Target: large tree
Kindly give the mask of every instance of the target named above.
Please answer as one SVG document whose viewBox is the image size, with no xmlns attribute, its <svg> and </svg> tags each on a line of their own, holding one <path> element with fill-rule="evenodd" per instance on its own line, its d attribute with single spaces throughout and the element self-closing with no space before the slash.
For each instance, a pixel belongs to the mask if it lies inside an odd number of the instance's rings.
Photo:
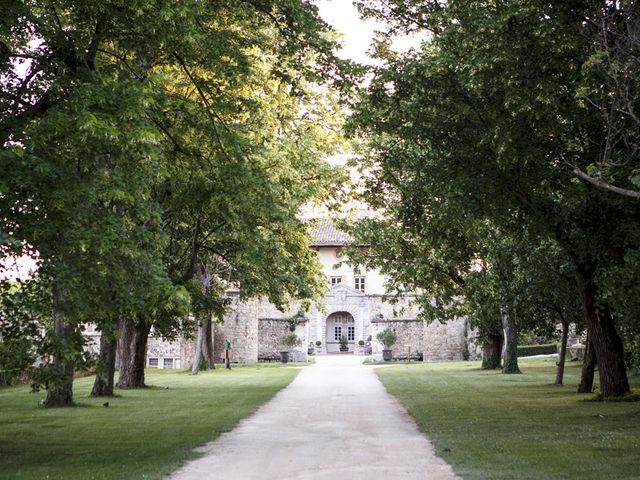
<svg viewBox="0 0 640 480">
<path fill-rule="evenodd" d="M 43 265 L 38 277 L 49 285 L 54 337 L 53 364 L 63 381 L 50 385 L 48 405 L 72 404 L 72 356 L 65 354 L 85 321 L 96 321 L 104 333 L 114 338 L 119 328 L 123 358 L 122 386 L 141 386 L 144 382 L 140 359 L 152 322 L 158 333 L 171 338 L 183 325 L 194 275 L 207 254 L 225 258 L 247 295 L 263 294 L 283 305 L 288 297 L 315 296 L 320 285 L 317 265 L 308 250 L 306 228 L 295 216 L 302 203 L 327 192 L 331 170 L 318 162 L 331 148 L 330 129 L 319 124 L 332 106 L 322 101 L 317 83 L 329 79 L 343 85 L 342 64 L 331 55 L 334 44 L 315 7 L 303 1 L 208 1 L 180 4 L 170 1 L 91 2 L 87 1 L 2 1 L 0 25 L 0 141 L 2 145 L 0 199 L 2 240 L 19 250 L 22 239 L 39 252 Z M 111 383 L 114 342 L 104 342 L 106 385 Z"/>
<path fill-rule="evenodd" d="M 593 85 L 587 66 L 592 62 L 593 32 L 589 19 L 599 11 L 619 8 L 613 2 L 547 2 L 503 1 L 479 3 L 465 0 L 445 2 L 397 0 L 382 3 L 364 1 L 363 12 L 385 18 L 396 29 L 429 30 L 431 37 L 418 52 L 401 58 L 391 54 L 382 42 L 377 49 L 388 63 L 378 71 L 354 118 L 362 133 L 373 137 L 372 151 L 379 170 L 385 171 L 391 166 L 403 175 L 426 178 L 413 196 L 417 203 L 404 203 L 405 210 L 419 211 L 434 202 L 454 202 L 467 208 L 472 216 L 486 218 L 513 237 L 521 227 L 556 242 L 571 262 L 589 333 L 600 367 L 601 392 L 606 396 L 620 396 L 629 391 L 621 339 L 615 326 L 613 309 L 603 290 L 602 276 L 614 266 L 624 266 L 629 254 L 638 250 L 640 228 L 637 204 L 628 197 L 611 192 L 577 176 L 576 169 L 586 171 L 597 162 L 610 127 L 584 97 L 585 84 Z M 621 174 L 615 179 L 620 187 L 632 187 L 633 176 Z M 617 152 L 621 143 L 610 148 Z"/>
</svg>

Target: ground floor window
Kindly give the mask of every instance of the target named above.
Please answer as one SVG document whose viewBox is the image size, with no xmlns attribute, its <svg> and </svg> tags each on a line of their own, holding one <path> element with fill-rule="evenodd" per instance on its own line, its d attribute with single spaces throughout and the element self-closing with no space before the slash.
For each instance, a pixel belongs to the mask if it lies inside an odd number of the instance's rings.
<svg viewBox="0 0 640 480">
<path fill-rule="evenodd" d="M 355 341 L 355 327 L 353 326 L 349 326 L 348 329 L 348 340 L 351 341 Z"/>
<path fill-rule="evenodd" d="M 167 369 L 167 368 L 171 369 L 174 368 L 174 359 L 172 358 L 165 358 L 163 361 L 163 368 Z"/>
<path fill-rule="evenodd" d="M 148 367 L 151 368 L 158 368 L 158 358 L 148 358 Z"/>
<path fill-rule="evenodd" d="M 335 326 L 334 327 L 334 339 L 335 341 L 339 341 L 341 336 L 342 336 L 342 327 L 338 325 L 337 325 Z"/>
</svg>

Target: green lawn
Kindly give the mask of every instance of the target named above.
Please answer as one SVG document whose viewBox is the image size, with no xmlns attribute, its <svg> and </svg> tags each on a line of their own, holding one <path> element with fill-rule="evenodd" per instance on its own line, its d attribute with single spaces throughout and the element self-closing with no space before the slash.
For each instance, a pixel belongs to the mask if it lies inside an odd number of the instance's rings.
<svg viewBox="0 0 640 480">
<path fill-rule="evenodd" d="M 220 433 L 231 430 L 240 420 L 253 412 L 289 383 L 297 375 L 298 369 L 256 365 L 226 371 L 221 368 L 213 372 L 202 372 L 196 376 L 173 370 L 147 370 L 147 383 L 152 388 L 117 392 L 122 396 L 110 399 L 92 399 L 88 395 L 94 378 L 77 379 L 74 389 L 77 408 L 48 409 L 37 406 L 44 393 L 30 393 L 28 387 L 0 389 L 0 479 L 157 479 L 168 473 L 184 460 L 194 457 L 193 448 L 217 437 Z M 101 406 L 108 400 L 109 407 Z"/>
<path fill-rule="evenodd" d="M 443 362 L 380 368 L 376 371 L 387 389 L 401 401 L 431 440 L 438 454 L 453 466 L 456 472 L 465 479 L 621 479 L 640 478 L 640 402 L 600 402 L 584 401 L 592 396 L 574 394 L 579 377 L 579 365 L 568 364 L 564 387 L 554 386 L 555 366 L 552 360 L 531 359 L 519 361 L 523 375 L 503 375 L 498 372 L 480 370 L 477 362 Z"/>
</svg>

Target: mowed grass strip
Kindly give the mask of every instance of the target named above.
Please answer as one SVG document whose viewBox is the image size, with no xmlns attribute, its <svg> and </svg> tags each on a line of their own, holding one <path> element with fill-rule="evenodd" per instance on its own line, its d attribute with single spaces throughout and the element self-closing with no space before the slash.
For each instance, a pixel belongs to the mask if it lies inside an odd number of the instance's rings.
<svg viewBox="0 0 640 480">
<path fill-rule="evenodd" d="M 443 362 L 380 368 L 376 371 L 387 390 L 401 401 L 433 444 L 437 454 L 451 464 L 459 475 L 466 479 L 640 479 L 640 402 L 599 402 L 585 401 L 594 396 L 575 394 L 575 388 L 579 380 L 580 366 L 574 363 L 566 365 L 565 386 L 555 386 L 555 359 L 532 359 L 519 361 L 522 375 L 504 375 L 496 371 L 481 371 L 478 362 Z M 638 378 L 633 378 L 633 384 L 638 387 Z"/>
<path fill-rule="evenodd" d="M 89 395 L 93 377 L 76 380 L 74 390 L 77 407 L 50 409 L 39 407 L 39 400 L 45 397 L 45 393 L 31 393 L 27 386 L 0 389 L 0 479 L 158 479 L 169 473 L 185 460 L 196 457 L 192 449 L 236 427 L 240 420 L 254 412 L 293 380 L 299 370 L 292 368 L 263 367 L 257 364 L 227 371 L 222 368 L 192 376 L 185 372 L 172 370 L 146 370 L 148 389 L 117 391 L 118 397 L 93 399 Z M 102 406 L 108 401 L 109 407 Z"/>
</svg>

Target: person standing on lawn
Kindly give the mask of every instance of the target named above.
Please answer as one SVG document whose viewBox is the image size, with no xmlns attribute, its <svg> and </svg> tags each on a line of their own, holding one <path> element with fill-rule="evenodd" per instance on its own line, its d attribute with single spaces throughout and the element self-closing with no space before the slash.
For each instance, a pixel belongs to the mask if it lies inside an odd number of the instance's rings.
<svg viewBox="0 0 640 480">
<path fill-rule="evenodd" d="M 230 362 L 232 344 L 229 337 L 227 337 L 225 343 L 225 349 L 224 354 L 225 366 L 227 369 L 231 369 Z"/>
</svg>

